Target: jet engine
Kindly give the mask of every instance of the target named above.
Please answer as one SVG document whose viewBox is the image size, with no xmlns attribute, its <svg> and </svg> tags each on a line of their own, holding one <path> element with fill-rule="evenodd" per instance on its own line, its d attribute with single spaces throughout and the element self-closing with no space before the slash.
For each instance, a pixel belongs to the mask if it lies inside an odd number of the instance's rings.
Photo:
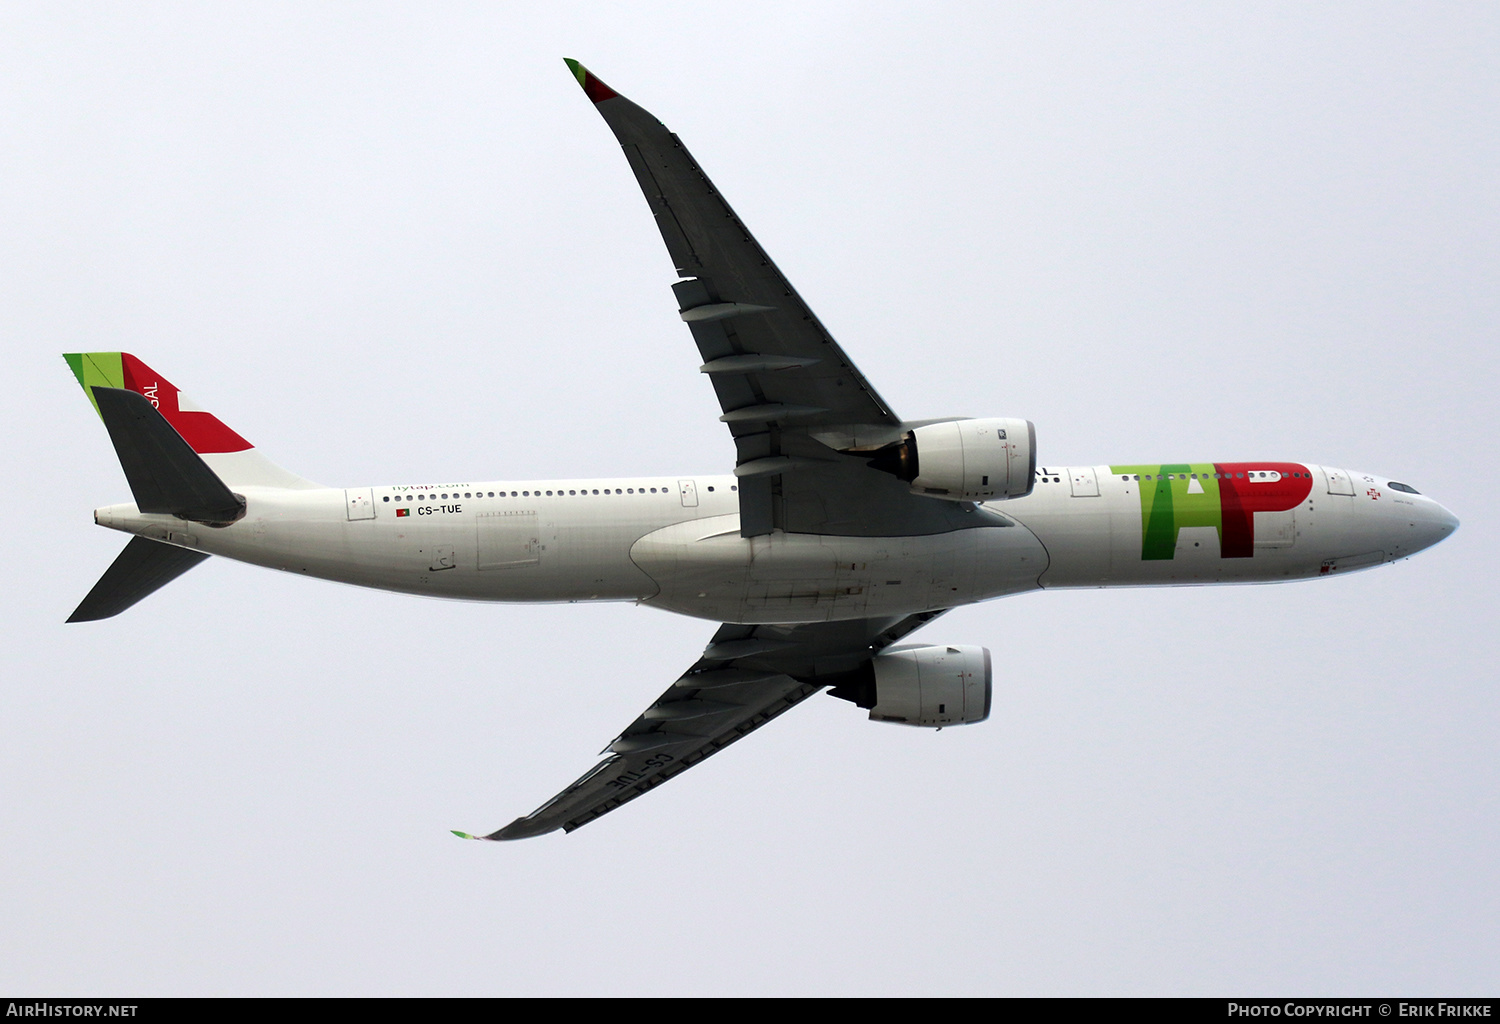
<svg viewBox="0 0 1500 1024">
<path fill-rule="evenodd" d="M 982 722 L 990 713 L 992 694 L 992 668 L 990 651 L 979 646 L 914 645 L 894 648 L 873 658 L 855 678 L 842 682 L 829 693 L 869 710 L 869 720 L 930 727 Z"/>
<path fill-rule="evenodd" d="M 956 501 L 1002 500 L 1030 495 L 1035 482 L 1036 456 L 1035 426 L 1028 420 L 992 418 L 945 421 L 916 426 L 901 439 L 877 450 L 868 465 L 891 474 L 910 484 L 912 492 L 924 496 Z"/>
</svg>

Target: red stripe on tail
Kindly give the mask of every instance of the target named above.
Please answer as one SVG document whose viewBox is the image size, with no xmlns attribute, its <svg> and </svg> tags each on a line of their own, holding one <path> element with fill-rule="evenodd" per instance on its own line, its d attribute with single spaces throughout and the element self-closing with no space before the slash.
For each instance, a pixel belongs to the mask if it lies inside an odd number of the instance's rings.
<svg viewBox="0 0 1500 1024">
<path fill-rule="evenodd" d="M 208 412 L 182 410 L 179 406 L 179 390 L 144 363 L 129 353 L 121 353 L 124 386 L 147 398 L 198 454 L 237 452 L 250 449 L 254 446 Z"/>
</svg>

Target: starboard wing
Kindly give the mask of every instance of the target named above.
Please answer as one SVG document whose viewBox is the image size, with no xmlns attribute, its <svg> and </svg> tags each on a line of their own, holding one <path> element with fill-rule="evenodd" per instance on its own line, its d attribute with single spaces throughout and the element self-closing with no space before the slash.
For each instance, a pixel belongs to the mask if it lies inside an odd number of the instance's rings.
<svg viewBox="0 0 1500 1024">
<path fill-rule="evenodd" d="M 690 328 L 735 443 L 742 535 L 755 537 L 774 530 L 854 535 L 933 534 L 972 525 L 955 504 L 914 497 L 900 479 L 867 466 L 873 450 L 901 438 L 905 425 L 859 371 L 748 230 L 678 138 L 647 111 L 614 91 L 574 60 L 568 65 L 618 140 L 649 204 L 680 280 L 674 286 L 681 317 Z"/>
</svg>

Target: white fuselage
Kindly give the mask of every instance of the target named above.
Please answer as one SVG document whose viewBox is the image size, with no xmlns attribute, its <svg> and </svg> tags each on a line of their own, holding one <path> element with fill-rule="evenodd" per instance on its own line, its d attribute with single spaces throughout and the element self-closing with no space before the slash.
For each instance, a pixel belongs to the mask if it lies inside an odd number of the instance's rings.
<svg viewBox="0 0 1500 1024">
<path fill-rule="evenodd" d="M 1117 466 L 1042 469 L 1032 495 L 978 507 L 973 528 L 926 536 L 870 537 L 775 533 L 748 539 L 740 536 L 738 482 L 731 476 L 646 480 L 567 480 L 301 490 L 244 487 L 245 517 L 225 527 L 211 527 L 117 505 L 95 511 L 100 525 L 253 564 L 362 586 L 458 599 L 517 602 L 633 601 L 719 622 L 786 623 L 913 614 L 1041 588 L 1268 582 L 1307 578 L 1395 561 L 1445 538 L 1458 523 L 1442 506 L 1424 496 L 1393 490 L 1382 479 L 1306 465 L 1311 492 L 1291 510 L 1254 513 L 1255 544 L 1234 557 L 1221 557 L 1221 528 L 1182 524 L 1143 558 L 1143 485 L 1200 489 L 1196 481 L 1152 485 Z"/>
</svg>

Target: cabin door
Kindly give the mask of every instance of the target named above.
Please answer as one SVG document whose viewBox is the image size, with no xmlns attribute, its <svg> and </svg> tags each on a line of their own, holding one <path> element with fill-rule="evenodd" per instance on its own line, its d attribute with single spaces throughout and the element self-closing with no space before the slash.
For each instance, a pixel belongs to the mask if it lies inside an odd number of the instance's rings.
<svg viewBox="0 0 1500 1024">
<path fill-rule="evenodd" d="M 376 515 L 371 487 L 360 489 L 345 489 L 346 500 L 347 520 L 353 521 L 374 519 Z"/>
<path fill-rule="evenodd" d="M 1070 472 L 1071 482 L 1071 492 L 1073 497 L 1096 497 L 1100 495 L 1099 486 L 1095 469 L 1091 467 L 1072 468 Z"/>
</svg>

